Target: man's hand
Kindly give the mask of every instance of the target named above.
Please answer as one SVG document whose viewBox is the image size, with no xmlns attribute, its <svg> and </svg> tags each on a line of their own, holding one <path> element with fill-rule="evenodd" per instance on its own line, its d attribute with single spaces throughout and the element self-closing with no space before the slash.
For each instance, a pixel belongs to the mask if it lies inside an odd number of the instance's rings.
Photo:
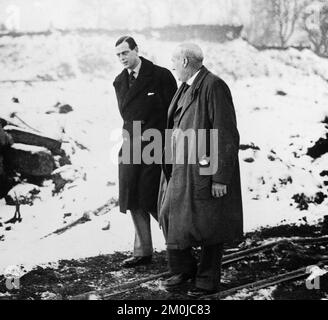
<svg viewBox="0 0 328 320">
<path fill-rule="evenodd" d="M 227 186 L 222 184 L 213 182 L 212 185 L 212 196 L 215 198 L 219 198 L 224 197 L 227 193 Z"/>
</svg>

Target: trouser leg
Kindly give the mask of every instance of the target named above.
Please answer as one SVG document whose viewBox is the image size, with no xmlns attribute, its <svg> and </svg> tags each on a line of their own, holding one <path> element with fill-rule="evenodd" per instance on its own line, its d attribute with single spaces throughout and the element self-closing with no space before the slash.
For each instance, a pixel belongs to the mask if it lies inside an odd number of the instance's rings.
<svg viewBox="0 0 328 320">
<path fill-rule="evenodd" d="M 201 248 L 200 258 L 200 262 L 198 268 L 196 279 L 196 287 L 200 289 L 211 290 L 217 290 L 219 286 L 221 275 L 221 267 L 223 251 L 223 244 L 216 244 L 218 245 L 206 246 Z"/>
<path fill-rule="evenodd" d="M 161 209 L 160 220 L 159 222 L 165 239 L 167 245 L 168 239 L 169 221 L 169 210 L 168 201 L 164 199 L 164 203 Z"/>
<path fill-rule="evenodd" d="M 196 274 L 197 266 L 196 260 L 193 255 L 192 252 L 192 248 L 187 248 L 189 249 L 181 250 L 167 250 L 168 262 L 169 271 L 173 274 L 184 274 L 188 275 L 193 276 Z"/>
<path fill-rule="evenodd" d="M 196 260 L 192 253 L 192 248 L 188 248 L 184 250 L 177 250 L 167 249 L 168 266 L 169 270 L 172 274 L 184 274 L 193 276 L 196 274 L 197 266 Z M 169 182 L 163 202 L 160 209 L 160 222 L 167 245 L 169 244 L 169 230 L 170 218 L 169 220 L 170 212 L 170 182 Z"/>
<path fill-rule="evenodd" d="M 153 248 L 151 235 L 151 231 L 150 214 L 142 209 L 138 210 L 131 211 L 131 214 L 133 221 L 135 229 L 134 253 L 134 257 L 140 257 L 151 256 L 153 252 Z"/>
</svg>

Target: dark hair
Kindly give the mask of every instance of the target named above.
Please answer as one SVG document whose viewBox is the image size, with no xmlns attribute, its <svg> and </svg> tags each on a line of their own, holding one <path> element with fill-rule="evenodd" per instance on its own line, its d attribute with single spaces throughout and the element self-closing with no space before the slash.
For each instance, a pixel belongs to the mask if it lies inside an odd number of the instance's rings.
<svg viewBox="0 0 328 320">
<path fill-rule="evenodd" d="M 116 47 L 123 43 L 123 42 L 127 42 L 129 46 L 130 49 L 133 50 L 137 47 L 137 44 L 133 38 L 129 36 L 124 36 L 122 37 L 116 42 L 115 47 Z"/>
</svg>

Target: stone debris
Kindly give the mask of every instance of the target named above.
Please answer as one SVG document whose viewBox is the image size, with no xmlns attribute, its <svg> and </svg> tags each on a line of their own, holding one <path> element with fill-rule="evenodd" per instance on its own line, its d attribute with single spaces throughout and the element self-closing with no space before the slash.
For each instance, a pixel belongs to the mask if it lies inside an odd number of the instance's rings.
<svg viewBox="0 0 328 320">
<path fill-rule="evenodd" d="M 78 179 L 83 179 L 83 175 L 81 171 L 77 167 L 70 165 L 66 165 L 64 166 L 59 168 L 52 172 L 52 179 L 55 185 L 55 188 L 54 193 L 58 193 L 63 190 L 63 189 L 67 183 L 71 183 L 77 180 Z"/>
<path fill-rule="evenodd" d="M 50 151 L 43 147 L 32 146 L 20 144 L 14 144 L 6 153 L 6 157 L 9 163 L 9 167 L 13 170 L 19 173 L 29 176 L 43 177 L 47 177 L 51 175 L 55 168 L 55 165 L 53 157 Z"/>
<path fill-rule="evenodd" d="M 62 104 L 58 102 L 53 108 L 53 109 L 47 111 L 46 114 L 54 114 L 52 113 L 66 114 L 70 113 L 74 111 L 73 107 L 68 104 Z"/>
<path fill-rule="evenodd" d="M 62 142 L 32 130 L 13 125 L 8 121 L 4 119 L 0 119 L 0 198 L 6 198 L 6 204 L 15 205 L 18 197 L 19 204 L 33 204 L 33 201 L 40 190 L 37 185 L 42 185 L 43 181 L 53 179 L 56 193 L 60 192 L 67 182 L 72 182 L 79 176 L 78 171 L 69 166 L 71 164 L 70 159 L 62 148 Z"/>
<path fill-rule="evenodd" d="M 9 205 L 15 205 L 16 201 L 19 201 L 20 204 L 25 205 L 32 205 L 34 200 L 38 197 L 38 195 L 40 192 L 40 188 L 37 186 L 32 184 L 26 183 L 21 183 L 10 190 L 6 197 L 6 204 Z"/>
</svg>

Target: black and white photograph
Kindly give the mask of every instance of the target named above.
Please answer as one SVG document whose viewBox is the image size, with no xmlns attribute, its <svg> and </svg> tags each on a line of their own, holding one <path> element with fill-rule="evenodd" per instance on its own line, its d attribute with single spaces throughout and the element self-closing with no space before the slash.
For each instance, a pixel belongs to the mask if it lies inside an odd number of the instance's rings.
<svg viewBox="0 0 328 320">
<path fill-rule="evenodd" d="M 210 316 L 222 300 L 328 300 L 328 0 L 0 0 L 0 300 L 103 300 L 119 303 L 112 315 L 146 318 L 156 316 Z M 152 301 L 156 307 L 141 301 Z"/>
</svg>

